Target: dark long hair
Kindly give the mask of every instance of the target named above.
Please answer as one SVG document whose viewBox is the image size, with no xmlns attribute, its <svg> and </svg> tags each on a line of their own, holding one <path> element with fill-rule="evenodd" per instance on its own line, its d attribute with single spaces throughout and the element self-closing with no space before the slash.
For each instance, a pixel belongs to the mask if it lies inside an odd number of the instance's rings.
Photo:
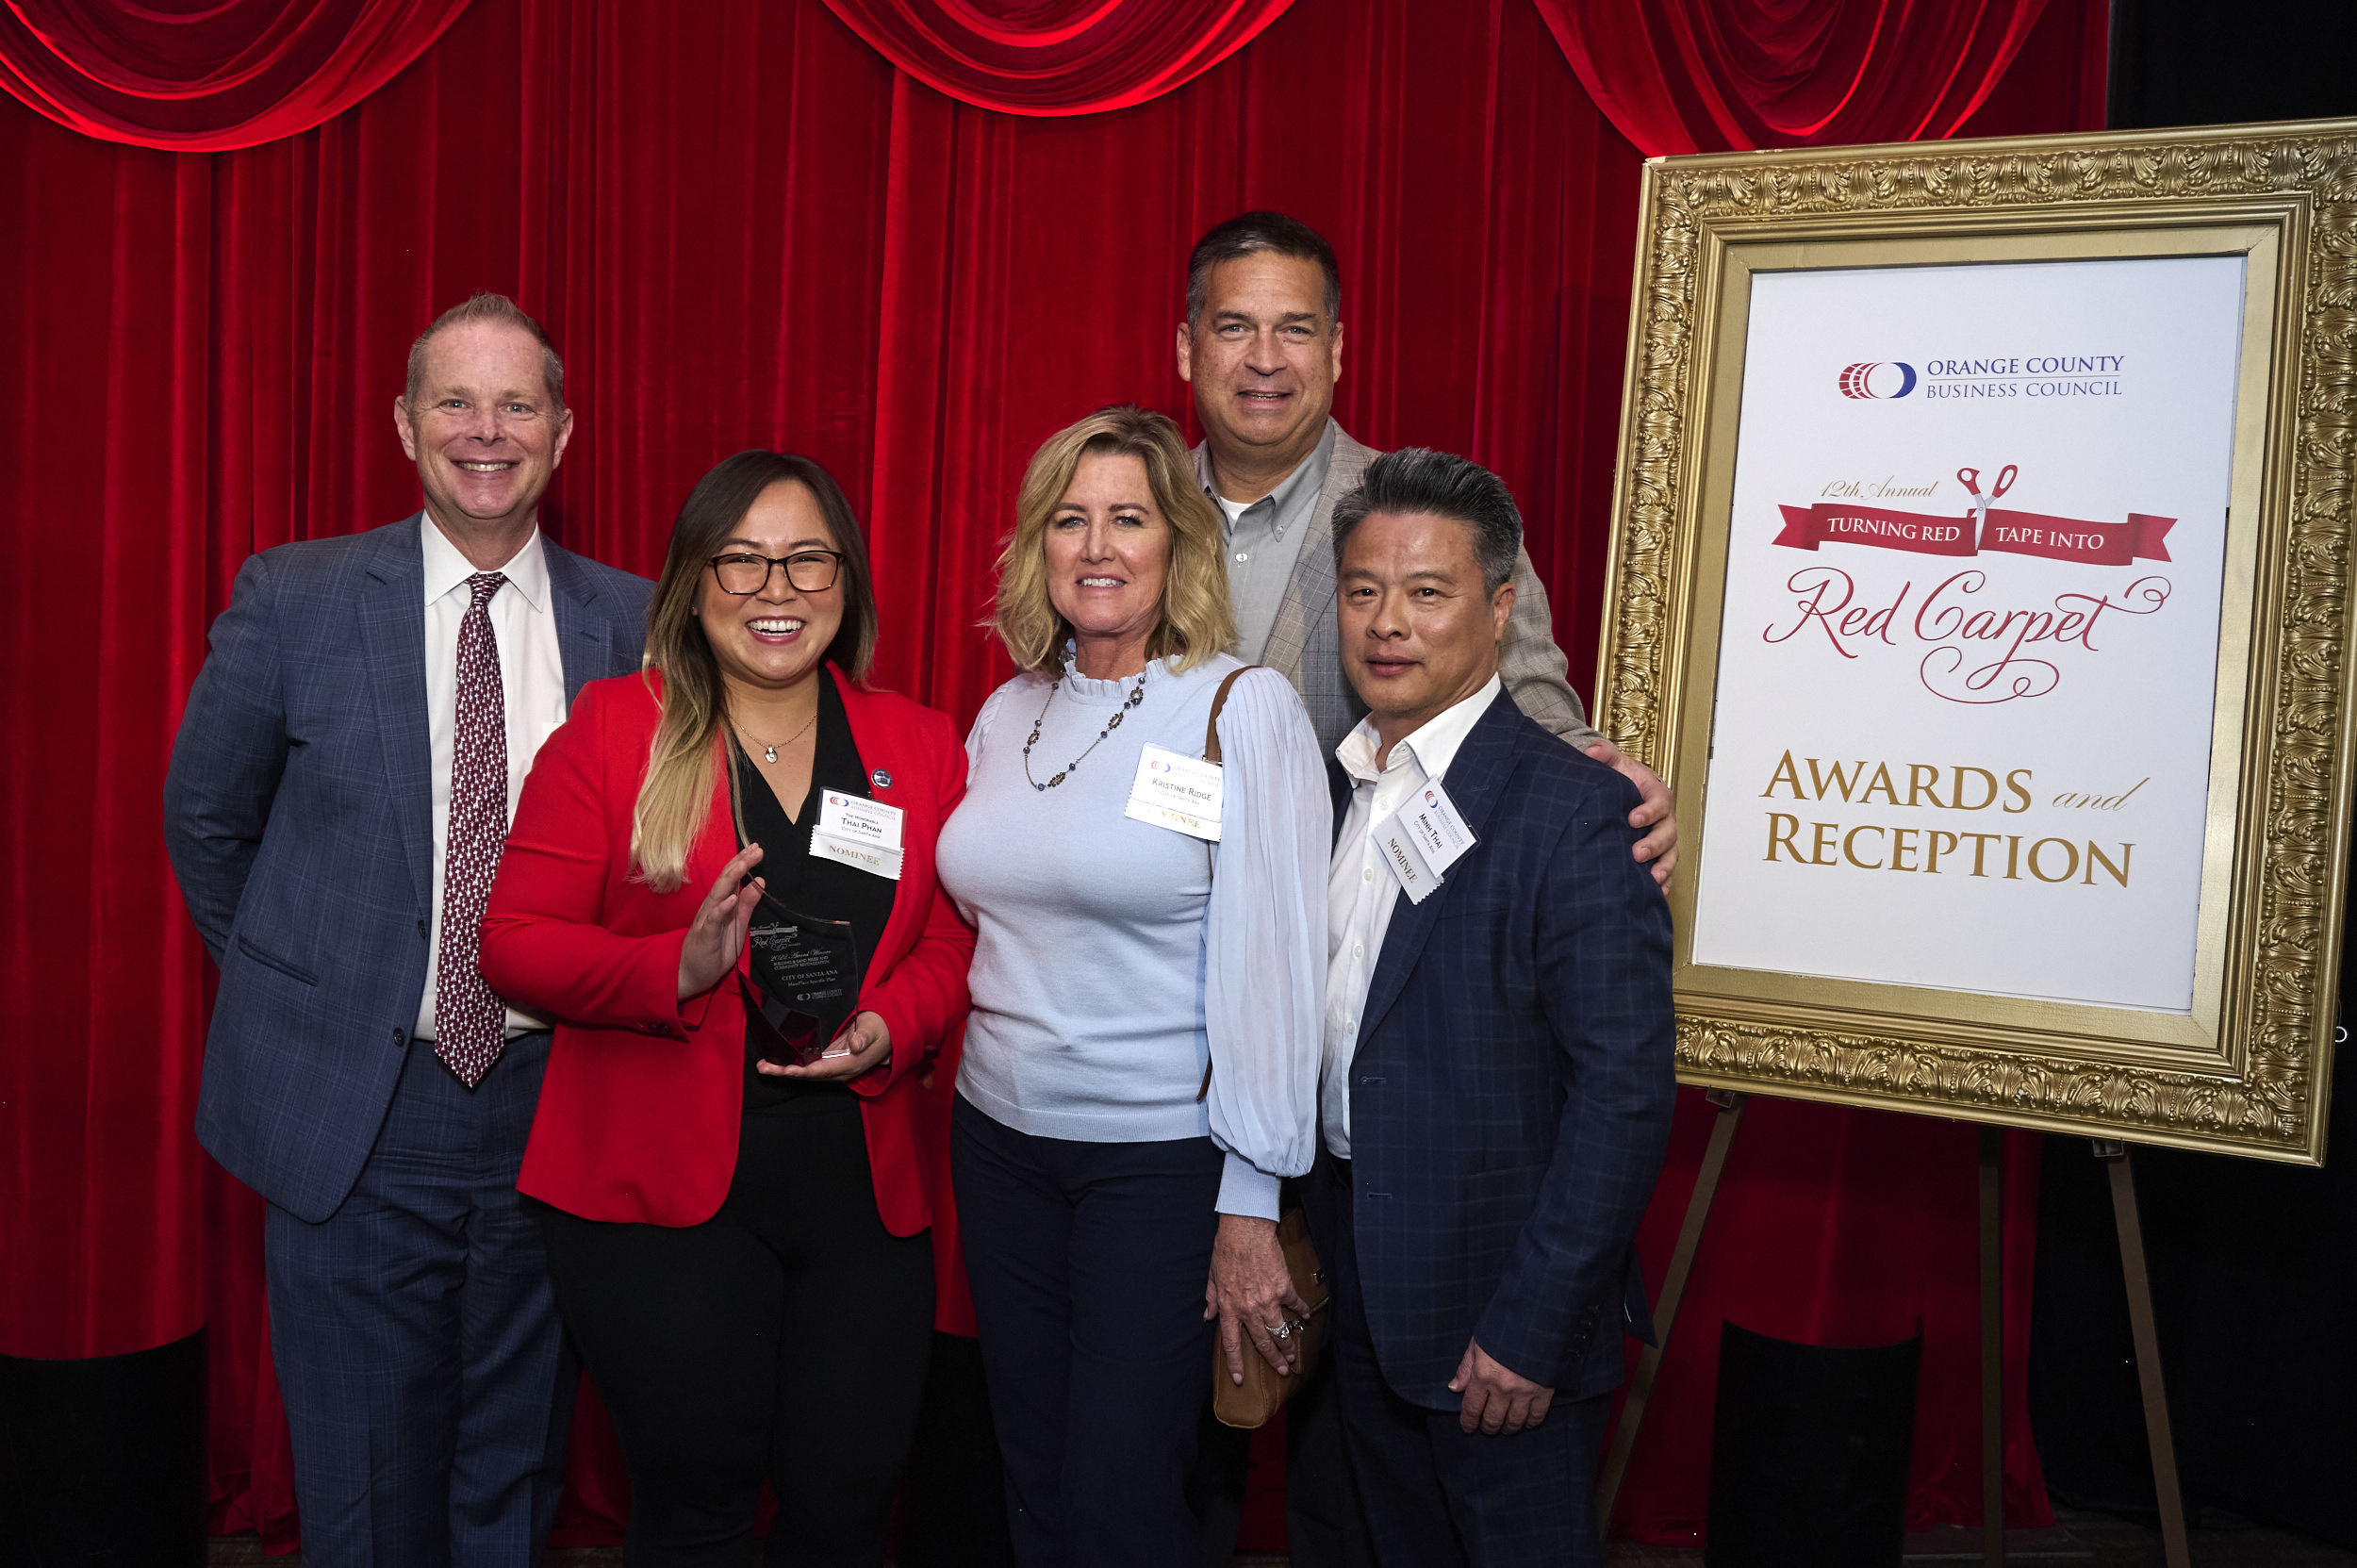
<svg viewBox="0 0 2357 1568">
<path fill-rule="evenodd" d="M 633 862 L 655 891 L 674 891 L 684 882 L 686 854 L 702 827 L 715 780 L 715 739 L 726 716 L 719 668 L 698 616 L 702 576 L 721 542 L 732 536 L 761 494 L 775 483 L 799 483 L 813 494 L 841 553 L 842 620 L 822 657 L 855 684 L 866 678 L 877 642 L 878 618 L 864 536 L 843 492 L 822 466 L 807 456 L 752 448 L 719 462 L 700 481 L 682 505 L 649 610 L 644 666 L 663 676 L 659 722 L 634 816 Z"/>
</svg>

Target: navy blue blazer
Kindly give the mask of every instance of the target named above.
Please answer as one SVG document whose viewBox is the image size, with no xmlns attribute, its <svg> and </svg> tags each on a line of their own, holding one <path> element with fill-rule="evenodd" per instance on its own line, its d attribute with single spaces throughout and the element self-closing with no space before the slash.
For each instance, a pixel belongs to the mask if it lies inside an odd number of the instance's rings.
<svg viewBox="0 0 2357 1568">
<path fill-rule="evenodd" d="M 1403 1397 L 1425 1408 L 1454 1411 L 1461 1400 L 1446 1389 L 1471 1339 L 1514 1373 L 1578 1397 L 1607 1391 L 1622 1378 L 1621 1330 L 1651 1338 L 1632 1240 L 1665 1158 L 1674 1092 L 1670 914 L 1649 870 L 1632 859 L 1635 786 L 1529 720 L 1502 691 L 1478 719 L 1444 774 L 1445 789 L 1477 839 L 1421 906 L 1399 895 L 1370 984 L 1349 1081 L 1356 1249 L 1367 1316 L 1385 1379 Z M 1337 822 L 1347 805 L 1347 783 L 1336 768 Z"/>
<path fill-rule="evenodd" d="M 358 535 L 287 544 L 248 558 L 210 635 L 210 652 L 190 692 L 166 780 L 164 822 L 168 852 L 192 916 L 222 974 L 205 1057 L 197 1120 L 199 1142 L 237 1178 L 309 1223 L 328 1218 L 354 1185 L 384 1119 L 422 998 L 433 888 L 431 745 L 426 693 L 420 515 Z M 639 668 L 650 582 L 568 553 L 543 539 L 569 701 L 585 682 Z"/>
</svg>

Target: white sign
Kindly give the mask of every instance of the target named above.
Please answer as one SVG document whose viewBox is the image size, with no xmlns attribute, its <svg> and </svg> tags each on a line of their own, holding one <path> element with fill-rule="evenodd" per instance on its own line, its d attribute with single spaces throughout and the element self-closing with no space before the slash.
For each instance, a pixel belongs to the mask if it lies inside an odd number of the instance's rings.
<svg viewBox="0 0 2357 1568">
<path fill-rule="evenodd" d="M 2244 260 L 2233 256 L 1757 273 L 1754 277 L 1691 961 L 1697 964 L 2185 1013 L 2191 1006 L 2244 278 Z"/>
</svg>

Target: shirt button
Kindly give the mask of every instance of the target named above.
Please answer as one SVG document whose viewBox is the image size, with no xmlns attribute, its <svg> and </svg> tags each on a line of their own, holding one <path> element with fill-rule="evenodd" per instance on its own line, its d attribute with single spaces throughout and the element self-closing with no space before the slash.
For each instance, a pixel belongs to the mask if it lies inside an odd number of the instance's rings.
<svg viewBox="0 0 2357 1568">
<path fill-rule="evenodd" d="M 1363 957 L 1363 944 L 1355 944 L 1353 950 L 1354 957 Z"/>
<path fill-rule="evenodd" d="M 1362 880 L 1371 882 L 1373 873 L 1371 868 L 1366 868 L 1362 870 Z"/>
<path fill-rule="evenodd" d="M 1249 557 L 1248 553 L 1243 552 L 1238 552 L 1235 556 L 1235 560 L 1240 563 L 1248 561 Z"/>
</svg>

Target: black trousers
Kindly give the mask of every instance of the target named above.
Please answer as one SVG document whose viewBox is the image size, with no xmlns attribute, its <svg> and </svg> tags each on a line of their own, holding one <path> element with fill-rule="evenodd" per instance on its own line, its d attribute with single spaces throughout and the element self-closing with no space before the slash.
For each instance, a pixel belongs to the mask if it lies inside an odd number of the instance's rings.
<svg viewBox="0 0 2357 1568">
<path fill-rule="evenodd" d="M 1438 1410 L 1415 1405 L 1392 1390 L 1376 1355 L 1356 1254 L 1350 1163 L 1321 1153 L 1308 1214 L 1332 1289 L 1331 1351 L 1351 1463 L 1377 1561 L 1384 1568 L 1600 1568 L 1603 1559 L 1592 1500 L 1610 1395 L 1574 1400 L 1558 1393 L 1540 1426 L 1509 1436 L 1462 1432 L 1458 1409 Z"/>
<path fill-rule="evenodd" d="M 1213 1325 L 1202 1320 L 1223 1157 L 1209 1138 L 1101 1144 L 1032 1136 L 1003 1126 L 961 1098 L 953 1108 L 952 1160 L 963 1234 L 993 1414 L 1003 1456 L 1016 1560 L 1026 1568 L 1195 1568 L 1199 1529 L 1182 1491 L 1195 1447 L 1197 1414 L 1210 1385 Z"/>
<path fill-rule="evenodd" d="M 890 1500 L 915 1432 L 931 1344 L 932 1270 L 929 1238 L 891 1236 L 878 1217 L 858 1101 L 848 1090 L 827 1087 L 746 1115 L 732 1189 L 713 1220 L 687 1228 L 588 1221 L 538 1204 L 560 1312 L 612 1415 L 633 1488 L 624 1560 L 633 1568 L 746 1563 L 760 1484 L 766 1471 L 781 1504 L 764 1560 L 767 1565 L 882 1565 Z"/>
</svg>

